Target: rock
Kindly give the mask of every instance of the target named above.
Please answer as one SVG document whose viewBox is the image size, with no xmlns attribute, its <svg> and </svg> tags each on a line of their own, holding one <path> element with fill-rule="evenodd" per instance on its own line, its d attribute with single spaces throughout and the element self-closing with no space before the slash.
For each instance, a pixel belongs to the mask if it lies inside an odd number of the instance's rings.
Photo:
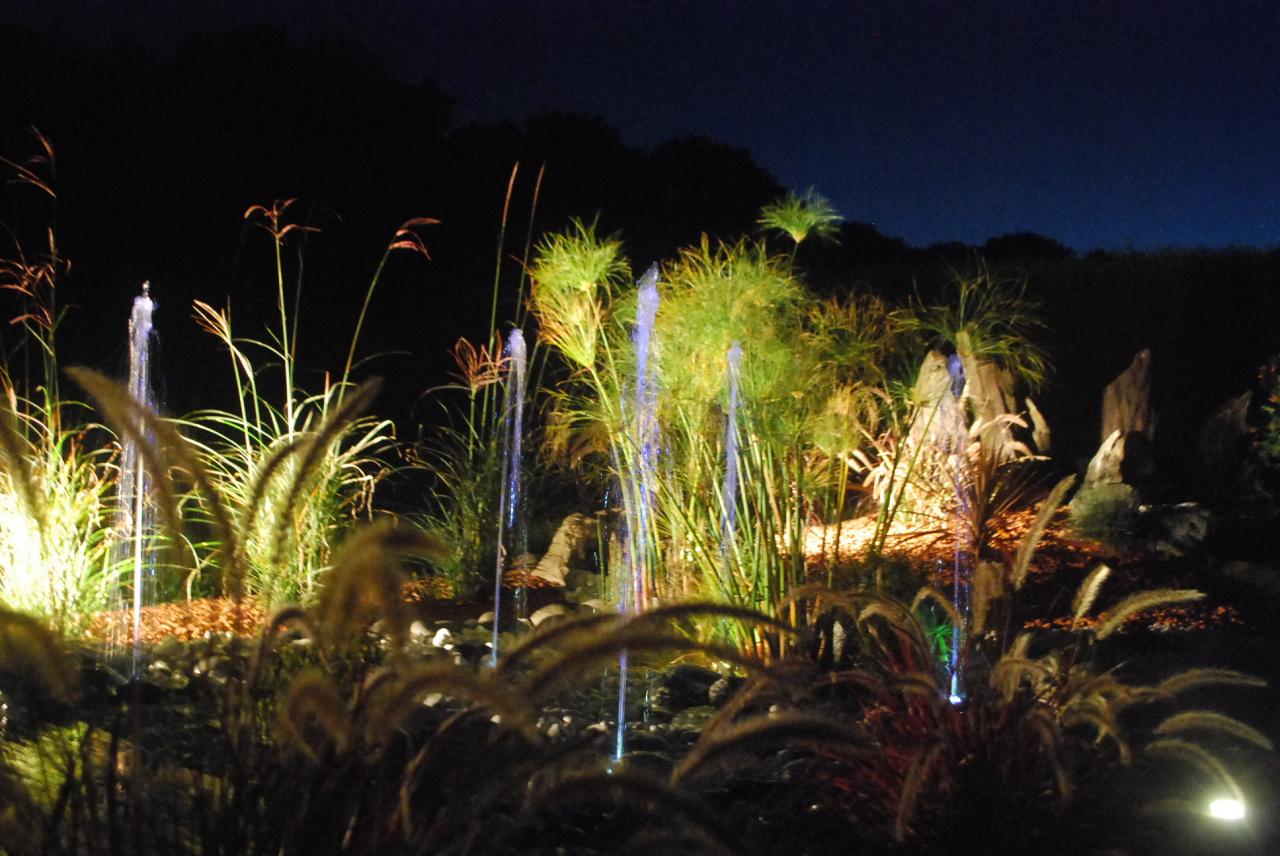
<svg viewBox="0 0 1280 856">
<path fill-rule="evenodd" d="M 1266 594 L 1276 597 L 1280 597 L 1280 572 L 1275 567 L 1261 563 L 1256 563 L 1240 560 L 1234 560 L 1225 562 L 1217 568 L 1219 574 L 1241 582 Z"/>
<path fill-rule="evenodd" d="M 534 567 L 532 573 L 534 577 L 547 581 L 551 585 L 561 587 L 565 586 L 571 564 L 577 559 L 584 558 L 588 547 L 596 542 L 598 534 L 595 520 L 587 515 L 576 513 L 572 513 L 565 517 L 556 532 L 547 551 Z"/>
<path fill-rule="evenodd" d="M 1173 505 L 1144 505 L 1139 507 L 1141 529 L 1145 536 L 1148 549 L 1159 554 L 1170 556 L 1182 556 L 1196 549 L 1208 535 L 1211 517 L 1210 511 L 1197 503 L 1186 502 Z"/>
<path fill-rule="evenodd" d="M 1123 435 L 1119 430 L 1115 430 L 1105 437 L 1100 447 L 1088 464 L 1081 490 L 1105 484 L 1123 484 L 1122 466 L 1124 455 L 1124 444 Z"/>
<path fill-rule="evenodd" d="M 158 657 L 172 659 L 176 659 L 181 655 L 183 647 L 181 642 L 173 635 L 168 635 L 155 647 L 155 653 Z"/>
<path fill-rule="evenodd" d="M 690 707 L 709 704 L 709 689 L 721 679 L 721 675 L 713 670 L 690 664 L 679 664 L 669 672 L 659 676 L 651 695 L 654 705 L 674 714 Z"/>
<path fill-rule="evenodd" d="M 672 730 L 702 732 L 717 713 L 717 708 L 710 705 L 701 705 L 683 710 L 674 717 L 670 724 Z"/>
<path fill-rule="evenodd" d="M 1117 429 L 1107 436 L 1087 467 L 1082 489 L 1109 484 L 1139 484 L 1150 478 L 1154 471 L 1154 457 L 1150 442 L 1145 435 L 1135 432 L 1123 434 Z"/>
<path fill-rule="evenodd" d="M 1249 429 L 1247 419 L 1254 393 L 1248 391 L 1229 400 L 1219 407 L 1202 428 L 1198 440 L 1199 464 L 1207 483 L 1219 487 L 1230 487 L 1238 481 L 1244 467 L 1244 454 Z"/>
<path fill-rule="evenodd" d="M 950 394 L 951 381 L 947 358 L 938 351 L 929 351 L 922 361 L 912 393 L 912 401 L 921 415 L 912 422 L 910 429 L 910 438 L 917 443 L 936 437 L 939 432 L 939 421 L 936 417 L 936 411 L 945 396 Z"/>
<path fill-rule="evenodd" d="M 436 632 L 432 638 L 431 643 L 434 647 L 443 648 L 452 636 L 451 631 L 445 627 L 441 627 Z"/>
<path fill-rule="evenodd" d="M 1048 455 L 1051 451 L 1051 432 L 1046 420 L 1032 398 L 1028 396 L 1025 400 L 1026 410 L 1031 423 L 1031 439 L 1036 452 L 1041 455 Z"/>
<path fill-rule="evenodd" d="M 968 354 L 961 354 L 966 378 L 965 397 L 969 399 L 974 415 L 986 423 L 1017 412 L 1016 400 L 1013 394 L 1013 377 L 1009 371 L 989 361 L 980 359 Z"/>
<path fill-rule="evenodd" d="M 477 624 L 484 625 L 486 624 L 491 625 L 495 619 L 495 613 L 491 610 L 490 610 L 483 613 L 475 620 Z"/>
<path fill-rule="evenodd" d="M 708 700 L 710 704 L 719 707 L 729 700 L 745 682 L 745 679 L 735 675 L 729 675 L 720 678 L 708 688 Z"/>
<path fill-rule="evenodd" d="M 574 615 L 575 611 L 572 607 L 564 603 L 552 603 L 544 606 L 535 611 L 530 617 L 529 620 L 532 626 L 536 627 L 549 620 L 562 618 Z"/>
<path fill-rule="evenodd" d="M 1118 430 L 1122 436 L 1141 434 L 1149 441 L 1153 439 L 1156 417 L 1152 405 L 1152 384 L 1151 353 L 1149 349 L 1144 349 L 1135 356 L 1129 366 L 1107 386 L 1103 394 L 1101 436 L 1103 440 Z"/>
<path fill-rule="evenodd" d="M 579 603 L 579 607 L 584 607 L 590 609 L 594 612 L 604 612 L 610 610 L 610 606 L 603 600 L 599 598 L 590 598 Z"/>
<path fill-rule="evenodd" d="M 414 641 L 421 641 L 430 634 L 425 624 L 419 620 L 414 620 L 409 627 L 409 637 Z"/>
</svg>

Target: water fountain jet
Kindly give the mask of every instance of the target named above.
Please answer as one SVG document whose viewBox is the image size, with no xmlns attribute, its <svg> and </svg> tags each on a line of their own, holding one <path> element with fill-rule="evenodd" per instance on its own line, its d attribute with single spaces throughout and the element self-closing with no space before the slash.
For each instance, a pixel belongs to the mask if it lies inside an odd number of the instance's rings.
<svg viewBox="0 0 1280 856">
<path fill-rule="evenodd" d="M 952 470 L 953 488 L 956 500 L 953 569 L 953 601 L 959 614 L 967 615 L 968 593 L 964 570 L 964 558 L 969 542 L 967 516 L 969 505 L 968 488 L 963 473 L 968 435 L 964 411 L 963 396 L 966 381 L 962 358 L 953 352 L 948 359 L 951 398 L 947 400 L 948 417 L 944 422 L 944 429 L 948 430 L 947 443 L 954 461 Z M 949 662 L 950 680 L 949 701 L 954 705 L 961 704 L 965 699 L 960 654 L 964 628 L 958 624 L 954 627 Z"/>
<path fill-rule="evenodd" d="M 739 472 L 738 461 L 738 441 L 737 418 L 741 367 L 743 352 L 739 341 L 734 340 L 727 354 L 727 375 L 729 396 L 725 440 L 725 467 L 723 479 L 722 493 L 721 559 L 726 575 L 736 527 L 736 508 Z"/>
<path fill-rule="evenodd" d="M 499 655 L 502 591 L 505 571 L 510 565 L 510 560 L 524 556 L 527 550 L 527 529 L 522 486 L 523 466 L 523 408 L 526 394 L 527 352 L 522 330 L 516 329 L 511 333 L 507 343 L 508 374 L 503 407 L 503 454 L 500 491 L 499 524 L 495 577 L 491 663 L 496 665 Z M 525 582 L 521 580 L 515 591 L 515 608 L 518 618 L 523 618 L 526 607 Z"/>
<path fill-rule="evenodd" d="M 136 678 L 141 670 L 142 610 L 148 589 L 154 588 L 154 559 L 147 543 L 153 528 L 154 509 L 148 499 L 149 481 L 139 449 L 137 438 L 146 436 L 139 424 L 135 431 L 127 433 L 123 440 L 120 481 L 118 491 L 120 506 L 120 529 L 129 551 L 126 560 L 130 563 L 132 584 L 132 673 Z M 129 363 L 128 392 L 138 406 L 153 414 L 156 408 L 151 384 L 150 347 L 153 330 L 154 303 L 149 293 L 149 282 L 143 282 L 141 293 L 133 302 L 129 325 Z"/>
<path fill-rule="evenodd" d="M 649 562 L 652 551 L 652 508 L 658 440 L 655 391 L 651 368 L 652 333 L 659 305 L 658 269 L 655 263 L 642 276 L 638 285 L 637 316 L 632 338 L 636 362 L 634 410 L 631 421 L 631 436 L 628 440 L 633 455 L 630 491 L 625 491 L 627 530 L 627 546 L 624 564 L 627 576 L 620 590 L 619 612 L 624 615 L 634 614 L 644 609 L 646 581 L 649 575 Z M 628 672 L 628 652 L 624 649 L 620 656 L 615 761 L 621 760 L 625 751 L 626 707 Z"/>
</svg>

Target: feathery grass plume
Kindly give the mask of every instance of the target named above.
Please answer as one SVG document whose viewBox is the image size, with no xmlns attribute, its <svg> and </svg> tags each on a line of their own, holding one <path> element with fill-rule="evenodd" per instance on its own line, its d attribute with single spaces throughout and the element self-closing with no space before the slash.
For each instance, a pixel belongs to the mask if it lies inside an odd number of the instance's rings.
<svg viewBox="0 0 1280 856">
<path fill-rule="evenodd" d="M 927 636 L 923 628 L 912 612 L 903 605 L 886 597 L 881 597 L 866 606 L 857 616 L 857 623 L 864 626 L 869 624 L 872 618 L 880 618 L 901 635 L 902 639 L 910 642 L 916 655 L 926 655 L 930 648 Z"/>
<path fill-rule="evenodd" d="M 694 640 L 682 634 L 636 626 L 625 626 L 597 633 L 566 647 L 552 660 L 535 668 L 519 685 L 522 692 L 534 700 L 545 698 L 565 682 L 597 669 L 603 664 L 616 662 L 621 651 L 627 650 L 634 659 L 637 655 L 677 650 L 702 652 L 712 657 L 741 667 L 752 673 L 769 674 L 769 666 L 753 656 L 744 654 L 734 648 Z"/>
<path fill-rule="evenodd" d="M 1235 686 L 1261 688 L 1267 685 L 1266 681 L 1254 676 L 1232 670 L 1213 668 L 1194 668 L 1179 673 L 1165 679 L 1155 686 L 1154 691 L 1157 697 L 1169 697 L 1198 688 L 1209 686 Z"/>
<path fill-rule="evenodd" d="M 1177 738 L 1164 738 L 1150 743 L 1143 749 L 1147 754 L 1169 758 L 1196 768 L 1212 780 L 1226 789 L 1236 800 L 1243 800 L 1243 793 L 1236 782 L 1219 759 L 1197 744 Z"/>
<path fill-rule="evenodd" d="M 1095 631 L 1096 638 L 1100 640 L 1106 638 L 1121 627 L 1130 618 L 1140 613 L 1157 607 L 1180 603 L 1192 602 L 1204 599 L 1205 595 L 1200 591 L 1184 589 L 1157 589 L 1136 593 L 1126 598 L 1112 608 L 1105 620 L 1101 621 Z"/>
<path fill-rule="evenodd" d="M 971 614 L 969 631 L 980 637 L 986 631 L 989 612 L 994 603 L 1005 595 L 1005 580 L 1004 569 L 992 562 L 980 561 L 974 569 L 970 592 L 970 610 Z M 964 626 L 962 622 L 955 626 Z"/>
<path fill-rule="evenodd" d="M 1121 728 L 1113 713 L 1112 705 L 1103 702 L 1093 704 L 1079 703 L 1069 704 L 1060 715 L 1061 724 L 1065 729 L 1083 725 L 1091 726 L 1097 733 L 1096 742 L 1100 743 L 1104 738 L 1109 738 L 1116 747 L 1121 764 L 1129 764 L 1132 754 L 1128 741 L 1124 739 Z"/>
<path fill-rule="evenodd" d="M 1106 564 L 1101 564 L 1088 574 L 1078 588 L 1071 607 L 1074 623 L 1078 624 L 1091 608 L 1110 573 L 1110 569 Z"/>
<path fill-rule="evenodd" d="M 1020 589 L 1024 582 L 1032 559 L 1050 520 L 1060 507 L 1065 496 L 1075 482 L 1075 475 L 1070 475 L 1059 481 L 1042 503 L 1031 526 L 1018 547 L 1010 579 L 1015 590 Z"/>
<path fill-rule="evenodd" d="M 895 673 L 887 677 L 885 681 L 885 688 L 903 696 L 917 696 L 924 699 L 934 706 L 938 708 L 944 702 L 942 688 L 935 674 L 927 672 Z"/>
<path fill-rule="evenodd" d="M 1191 710 L 1178 713 L 1166 719 L 1155 728 L 1154 734 L 1162 736 L 1178 734 L 1187 731 L 1201 731 L 1227 735 L 1269 751 L 1273 749 L 1272 741 L 1262 733 L 1248 725 L 1232 717 L 1209 710 Z"/>
<path fill-rule="evenodd" d="M 906 840 L 921 796 L 936 763 L 944 751 L 945 745 L 942 740 L 935 737 L 928 740 L 914 752 L 908 766 L 908 771 L 903 781 L 893 828 L 894 840 L 900 843 Z"/>
<path fill-rule="evenodd" d="M 574 637 L 583 638 L 594 636 L 604 631 L 615 630 L 626 622 L 621 615 L 606 613 L 596 614 L 569 616 L 560 621 L 544 623 L 531 633 L 521 637 L 505 650 L 496 666 L 497 674 L 513 673 L 529 659 L 548 655 L 555 650 L 554 645 Z"/>
<path fill-rule="evenodd" d="M 757 222 L 763 228 L 772 229 L 787 235 L 797 247 L 809 237 L 834 242 L 839 232 L 839 226 L 844 220 L 831 203 L 813 188 L 800 195 L 790 192 L 782 198 L 764 207 Z"/>
<path fill-rule="evenodd" d="M 950 599 L 937 590 L 929 586 L 923 586 L 918 591 L 913 600 L 910 608 L 914 613 L 926 600 L 933 602 L 942 609 L 954 626 L 961 627 L 965 625 L 965 620 Z"/>
<path fill-rule="evenodd" d="M 777 715 L 757 716 L 723 730 L 710 739 L 700 739 L 672 772 L 671 781 L 676 784 L 701 775 L 707 775 L 736 755 L 776 750 L 781 746 L 800 746 L 818 751 L 829 750 L 844 754 L 865 754 L 873 749 L 865 733 L 826 716 L 803 713 L 785 713 Z"/>
<path fill-rule="evenodd" d="M 318 644 L 316 650 L 323 666 L 327 669 L 331 668 L 323 643 L 324 637 L 310 614 L 300 606 L 291 606 L 278 609 L 269 616 L 260 633 L 257 648 L 249 669 L 246 685 L 254 686 L 262 673 L 270 652 L 273 650 L 281 630 L 290 625 L 300 625 L 307 638 Z"/>
<path fill-rule="evenodd" d="M 25 439 L 18 427 L 18 419 L 15 407 L 16 392 L 10 384 L 5 383 L 0 408 L 0 453 L 9 485 L 15 488 L 15 494 L 20 497 L 27 514 L 35 521 L 42 543 L 48 530 L 47 509 L 38 492 L 35 477 L 28 456 L 29 451 Z"/>
<path fill-rule="evenodd" d="M 391 520 L 380 520 L 356 530 L 341 547 L 316 604 L 317 622 L 326 642 L 336 651 L 354 640 L 376 620 L 381 620 L 394 644 L 399 648 L 404 642 L 411 617 L 401 595 L 403 577 L 400 568 L 402 558 L 414 556 L 440 557 L 448 548 L 426 534 L 406 527 L 397 527 Z"/>
<path fill-rule="evenodd" d="M 0 606 L 0 669 L 29 677 L 52 697 L 63 702 L 70 702 L 75 689 L 74 671 L 60 639 L 38 619 Z"/>
<path fill-rule="evenodd" d="M 272 541 L 277 547 L 268 560 L 274 565 L 279 561 L 279 552 L 285 542 L 287 530 L 304 495 L 305 486 L 320 475 L 320 463 L 332 447 L 368 409 L 380 390 L 381 379 L 370 379 L 357 387 L 341 400 L 337 408 L 325 418 L 318 430 L 299 448 L 299 458 L 279 511 L 272 534 Z"/>
<path fill-rule="evenodd" d="M 151 477 L 157 508 L 166 527 L 180 538 L 183 526 L 167 464 L 171 462 L 187 470 L 202 488 L 203 471 L 186 450 L 184 442 L 173 429 L 132 398 L 123 386 L 95 371 L 80 367 L 69 367 L 66 373 L 95 400 L 116 432 L 135 445 L 143 465 Z M 228 517 L 213 495 L 212 507 L 219 537 L 230 538 L 222 543 L 225 566 L 234 568 L 235 536 Z"/>
<path fill-rule="evenodd" d="M 1052 666 L 1040 661 L 1005 653 L 991 670 L 989 681 L 992 687 L 998 691 L 1006 703 L 1012 701 L 1019 687 L 1026 681 L 1037 695 L 1040 686 L 1057 678 L 1057 671 Z"/>
<path fill-rule="evenodd" d="M 520 695 L 512 693 L 508 685 L 450 663 L 413 666 L 400 671 L 384 670 L 370 677 L 370 684 L 377 684 L 377 690 L 369 693 L 364 726 L 364 740 L 367 745 L 377 745 L 392 740 L 409 715 L 421 707 L 423 697 L 435 692 L 461 698 L 496 713 L 503 728 L 518 734 L 529 744 L 538 745 L 543 737 L 529 717 L 529 709 Z M 381 680 L 378 675 L 387 674 L 388 680 Z"/>
<path fill-rule="evenodd" d="M 279 723 L 285 743 L 301 751 L 315 764 L 322 764 L 331 747 L 337 753 L 345 752 L 350 742 L 351 724 L 349 720 L 350 713 L 330 676 L 313 672 L 298 676 L 291 683 L 279 715 Z"/>
</svg>

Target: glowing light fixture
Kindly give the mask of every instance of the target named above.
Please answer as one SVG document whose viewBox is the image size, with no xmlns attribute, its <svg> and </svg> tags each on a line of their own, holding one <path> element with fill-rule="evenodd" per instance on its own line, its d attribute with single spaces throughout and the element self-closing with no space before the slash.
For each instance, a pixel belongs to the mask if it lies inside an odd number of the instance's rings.
<svg viewBox="0 0 1280 856">
<path fill-rule="evenodd" d="M 1245 805 L 1242 800 L 1233 798 L 1220 798 L 1214 800 L 1209 804 L 1208 811 L 1209 816 L 1220 820 L 1233 821 L 1243 820 L 1245 816 Z"/>
</svg>

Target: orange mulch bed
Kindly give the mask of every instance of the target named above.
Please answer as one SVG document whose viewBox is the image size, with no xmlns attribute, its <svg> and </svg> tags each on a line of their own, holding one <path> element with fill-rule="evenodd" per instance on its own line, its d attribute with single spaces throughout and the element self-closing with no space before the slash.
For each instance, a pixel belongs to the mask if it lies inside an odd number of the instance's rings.
<svg viewBox="0 0 1280 856">
<path fill-rule="evenodd" d="M 1054 515 L 1042 536 L 1028 570 L 1028 588 L 1054 586 L 1071 593 L 1089 571 L 1104 563 L 1113 568 L 1108 588 L 1114 592 L 1168 587 L 1167 579 L 1186 574 L 1185 560 L 1142 553 L 1121 554 L 1101 543 L 1077 537 L 1070 529 L 1065 507 Z M 949 526 L 928 529 L 892 531 L 885 541 L 885 555 L 904 559 L 925 571 L 931 584 L 950 591 L 956 536 Z M 807 564 L 815 579 L 824 578 L 829 556 L 839 566 L 865 557 L 875 532 L 874 518 L 861 518 L 844 522 L 838 527 L 811 527 L 806 533 Z M 1159 608 L 1136 615 L 1125 623 L 1126 628 L 1144 627 L 1156 630 L 1192 630 L 1245 624 L 1237 608 L 1204 602 L 1183 606 Z M 1035 520 L 1036 509 L 1026 509 L 1002 515 L 995 526 L 983 557 L 997 561 L 1003 556 L 1011 560 Z M 1071 629 L 1070 616 L 1033 618 L 1024 623 L 1027 629 Z M 1097 617 L 1084 619 L 1076 628 L 1093 626 Z M 1059 606 L 1065 611 L 1069 597 Z"/>
<path fill-rule="evenodd" d="M 1090 569 L 1104 562 L 1112 567 L 1112 590 L 1165 587 L 1164 578 L 1181 572 L 1179 560 L 1141 554 L 1119 555 L 1100 543 L 1079 539 L 1069 530 L 1065 508 L 1052 519 L 1033 558 L 1028 575 L 1028 586 L 1055 586 L 1070 592 Z M 144 607 L 142 641 L 155 644 L 170 636 L 183 640 L 202 638 L 211 633 L 255 634 L 268 618 L 263 608 L 247 599 L 237 603 L 227 598 L 211 598 Z M 864 557 L 875 531 L 873 518 L 861 518 L 828 527 L 811 527 L 805 534 L 809 569 L 816 579 L 824 579 L 829 556 L 840 567 Z M 885 554 L 903 558 L 927 572 L 933 585 L 950 586 L 955 535 L 947 527 L 919 531 L 893 531 L 885 541 Z M 1155 610 L 1136 617 L 1131 625 L 1160 629 L 1197 629 L 1244 624 L 1235 607 L 1204 603 Z M 1014 554 L 1035 518 L 1035 510 L 1027 509 L 1003 516 L 989 541 L 988 558 Z M 404 600 L 428 611 L 443 604 L 460 607 L 447 580 L 435 576 L 408 581 L 403 588 Z M 84 634 L 89 639 L 126 639 L 132 636 L 132 611 L 115 611 L 96 614 Z M 524 587 L 550 595 L 556 586 L 519 567 L 504 574 L 504 585 L 509 588 Z M 1033 618 L 1026 623 L 1028 629 L 1070 629 L 1069 616 Z M 942 563 L 941 575 L 936 570 L 938 561 Z"/>
<path fill-rule="evenodd" d="M 1078 539 L 1069 531 L 1065 507 L 1054 516 L 1042 537 L 1029 571 L 1029 580 L 1047 580 L 1064 573 L 1084 573 L 1101 561 L 1110 561 L 1115 557 L 1103 545 Z M 838 565 L 865 557 L 875 533 L 875 518 L 866 517 L 844 522 L 838 526 L 812 526 L 805 532 L 805 548 L 810 571 L 824 571 L 829 557 Z M 945 525 L 933 528 L 893 529 L 885 540 L 884 553 L 888 556 L 904 558 L 922 568 L 933 568 L 940 560 L 947 569 L 954 558 L 955 534 L 952 527 Z M 1014 554 L 1034 521 L 1036 513 L 1033 508 L 1008 513 L 1000 518 L 988 542 L 988 550 L 991 555 Z M 950 580 L 949 569 L 945 579 Z"/>
<path fill-rule="evenodd" d="M 252 635 L 257 633 L 266 622 L 267 614 L 260 606 L 246 599 L 237 602 L 229 598 L 204 598 L 183 602 L 169 603 L 143 607 L 141 617 L 142 641 L 146 643 L 158 643 L 171 636 L 184 641 L 203 638 L 208 634 L 234 633 L 238 635 Z M 99 612 L 92 619 L 84 633 L 86 638 L 107 640 L 132 638 L 133 618 L 132 610 Z"/>
</svg>

